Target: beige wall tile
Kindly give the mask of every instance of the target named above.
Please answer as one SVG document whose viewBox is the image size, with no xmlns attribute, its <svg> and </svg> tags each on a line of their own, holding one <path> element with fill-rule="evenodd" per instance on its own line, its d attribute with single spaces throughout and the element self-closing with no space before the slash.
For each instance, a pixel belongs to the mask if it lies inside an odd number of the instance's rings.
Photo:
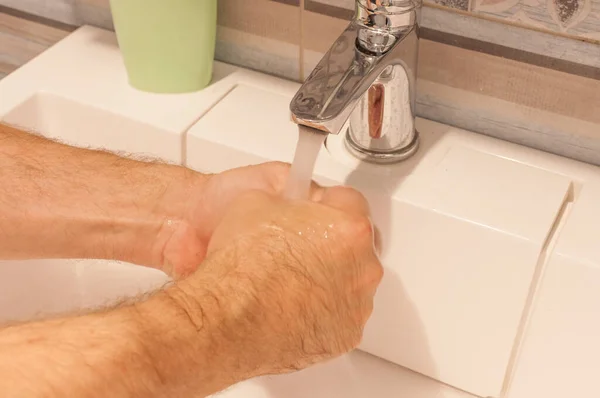
<svg viewBox="0 0 600 398">
<path fill-rule="evenodd" d="M 0 75 L 6 75 L 32 59 L 52 45 L 69 34 L 72 29 L 68 29 L 61 25 L 61 27 L 48 25 L 40 22 L 23 19 L 15 16 L 0 12 Z"/>
<path fill-rule="evenodd" d="M 300 80 L 300 10 L 298 6 L 289 5 L 267 0 L 219 0 L 219 26 L 216 55 L 217 59 L 294 80 Z"/>
<path fill-rule="evenodd" d="M 303 47 L 308 50 L 320 52 L 326 52 L 331 45 L 348 25 L 348 21 L 343 20 L 320 14 L 308 11 L 303 11 Z"/>
<path fill-rule="evenodd" d="M 0 5 L 12 8 L 35 15 L 69 24 L 76 24 L 76 15 L 74 7 L 75 0 L 0 0 Z"/>
<path fill-rule="evenodd" d="M 331 45 L 348 25 L 348 21 L 304 10 L 302 17 L 302 81 L 308 76 Z"/>
<path fill-rule="evenodd" d="M 267 0 L 219 0 L 219 25 L 260 36 L 276 40 L 294 44 L 299 44 L 300 40 L 300 11 L 299 7 L 279 3 Z"/>
<path fill-rule="evenodd" d="M 419 78 L 464 90 L 563 115 L 600 124 L 600 81 L 512 60 L 502 58 L 426 40 L 421 40 L 420 51 Z"/>
<path fill-rule="evenodd" d="M 74 0 L 74 4 L 76 15 L 78 25 L 88 24 L 107 29 L 114 29 L 112 21 L 112 16 L 110 10 L 110 4 L 109 0 Z"/>
<path fill-rule="evenodd" d="M 22 39 L 48 46 L 52 45 L 69 34 L 69 30 L 62 29 L 44 24 L 26 20 L 8 14 L 0 13 L 0 32 L 22 38 Z"/>
<path fill-rule="evenodd" d="M 287 78 L 293 80 L 299 80 L 300 75 L 299 66 L 299 45 L 288 43 L 262 36 L 257 35 L 226 27 L 220 26 L 218 30 L 216 53 L 216 58 L 225 62 L 265 72 L 270 74 Z"/>
<path fill-rule="evenodd" d="M 576 37 L 600 40 L 600 0 L 550 0 L 546 1 L 538 0 L 472 0 L 471 10 L 475 13 L 508 22 L 521 24 L 528 27 Z"/>
<path fill-rule="evenodd" d="M 35 57 L 48 48 L 48 46 L 5 33 L 0 33 L 0 59 L 2 60 L 0 64 L 0 72 L 7 73 L 11 72 Z"/>
<path fill-rule="evenodd" d="M 420 79 L 418 84 L 417 113 L 422 117 L 487 135 L 587 162 L 600 165 L 600 125 L 574 118 L 522 105 L 470 91 L 463 90 L 442 84 Z"/>
</svg>

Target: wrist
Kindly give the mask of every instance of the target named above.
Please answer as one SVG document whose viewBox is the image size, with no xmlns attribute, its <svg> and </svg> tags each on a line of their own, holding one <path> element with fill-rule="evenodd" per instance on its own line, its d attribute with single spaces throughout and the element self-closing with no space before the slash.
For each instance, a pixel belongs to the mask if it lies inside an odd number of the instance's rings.
<svg viewBox="0 0 600 398">
<path fill-rule="evenodd" d="M 136 311 L 139 318 L 147 361 L 155 372 L 158 385 L 164 387 L 166 396 L 188 396 L 192 392 L 197 396 L 209 396 L 247 378 L 235 367 L 238 350 L 225 338 L 226 334 L 219 320 L 224 314 L 218 307 L 219 300 L 208 290 L 180 282 L 161 291 L 147 301 L 137 305 Z"/>
<path fill-rule="evenodd" d="M 195 201 L 191 196 L 206 177 L 182 167 L 150 162 L 141 162 L 120 157 L 104 151 L 77 148 L 55 142 L 0 124 L 0 169 L 12 170 L 0 179 L 4 196 L 0 208 L 4 216 L 0 222 L 0 256 L 7 259 L 46 258 L 91 258 L 114 259 L 162 268 L 163 244 L 168 241 L 170 232 L 179 230 L 173 225 L 184 225 L 189 206 Z"/>
<path fill-rule="evenodd" d="M 135 182 L 135 188 L 123 186 L 126 191 L 123 202 L 127 204 L 116 211 L 120 214 L 113 218 L 115 222 L 111 229 L 114 252 L 109 254 L 115 259 L 155 267 L 171 274 L 178 255 L 182 255 L 181 251 L 195 250 L 193 242 L 194 232 L 190 224 L 189 215 L 208 177 L 183 167 L 160 164 L 135 164 L 130 180 Z M 179 242 L 179 247 L 173 247 L 173 242 Z"/>
</svg>

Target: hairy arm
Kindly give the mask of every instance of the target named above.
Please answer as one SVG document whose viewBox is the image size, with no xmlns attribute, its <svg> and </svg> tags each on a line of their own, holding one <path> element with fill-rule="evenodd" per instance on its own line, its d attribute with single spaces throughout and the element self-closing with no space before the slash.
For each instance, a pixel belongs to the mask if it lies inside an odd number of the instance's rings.
<svg viewBox="0 0 600 398">
<path fill-rule="evenodd" d="M 206 177 L 185 168 L 152 162 L 141 162 L 123 158 L 106 152 L 70 147 L 0 124 L 0 258 L 7 259 L 42 258 L 90 258 L 115 259 L 159 267 L 163 266 L 163 250 L 181 218 L 189 209 L 185 209 L 190 192 L 203 183 Z"/>
<path fill-rule="evenodd" d="M 214 326 L 226 313 L 218 308 L 209 293 L 195 291 L 193 300 L 185 291 L 186 286 L 174 285 L 139 303 L 88 315 L 50 320 L 8 327 L 0 330 L 0 389 L 6 397 L 116 397 L 202 397 L 212 394 L 248 377 L 232 366 L 236 353 L 230 344 L 222 344 L 220 330 L 215 333 Z"/>
</svg>

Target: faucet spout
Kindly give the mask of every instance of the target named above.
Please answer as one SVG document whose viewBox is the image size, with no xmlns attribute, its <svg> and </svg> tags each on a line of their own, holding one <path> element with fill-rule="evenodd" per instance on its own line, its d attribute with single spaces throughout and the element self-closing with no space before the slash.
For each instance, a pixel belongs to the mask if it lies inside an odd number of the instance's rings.
<svg viewBox="0 0 600 398">
<path fill-rule="evenodd" d="M 418 144 L 418 135 L 414 126 L 415 116 L 416 72 L 418 53 L 420 0 L 357 0 L 355 17 L 324 56 L 293 98 L 290 107 L 293 122 L 333 134 L 338 134 L 345 130 L 347 147 L 354 154 L 363 159 L 376 162 L 394 162 L 405 158 L 416 151 Z"/>
</svg>

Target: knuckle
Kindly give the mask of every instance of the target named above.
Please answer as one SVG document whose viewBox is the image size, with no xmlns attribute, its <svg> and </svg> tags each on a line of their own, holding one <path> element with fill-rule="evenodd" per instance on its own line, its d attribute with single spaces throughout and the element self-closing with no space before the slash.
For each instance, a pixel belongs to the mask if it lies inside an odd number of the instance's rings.
<svg viewBox="0 0 600 398">
<path fill-rule="evenodd" d="M 371 220 L 367 217 L 363 216 L 355 217 L 352 223 L 352 230 L 356 238 L 360 240 L 368 240 L 370 245 L 373 240 L 373 226 Z"/>
<path fill-rule="evenodd" d="M 342 195 L 346 196 L 348 199 L 358 203 L 366 203 L 366 199 L 364 195 L 359 191 L 351 187 L 347 186 L 339 186 L 341 187 L 337 187 L 339 194 Z"/>
<path fill-rule="evenodd" d="M 283 162 L 279 161 L 271 161 L 273 162 L 265 163 L 266 167 L 269 167 L 276 171 L 283 173 L 287 173 L 291 169 L 291 165 L 288 163 Z"/>
<path fill-rule="evenodd" d="M 343 199 L 347 202 L 361 202 L 366 201 L 365 197 L 357 190 L 349 186 L 333 186 L 327 188 L 327 193 L 331 196 L 339 199 Z"/>
<path fill-rule="evenodd" d="M 270 188 L 273 192 L 278 193 L 282 192 L 285 186 L 291 167 L 288 163 L 277 161 L 270 162 L 264 163 L 258 166 L 265 172 L 267 178 L 267 182 L 270 186 Z"/>
</svg>

